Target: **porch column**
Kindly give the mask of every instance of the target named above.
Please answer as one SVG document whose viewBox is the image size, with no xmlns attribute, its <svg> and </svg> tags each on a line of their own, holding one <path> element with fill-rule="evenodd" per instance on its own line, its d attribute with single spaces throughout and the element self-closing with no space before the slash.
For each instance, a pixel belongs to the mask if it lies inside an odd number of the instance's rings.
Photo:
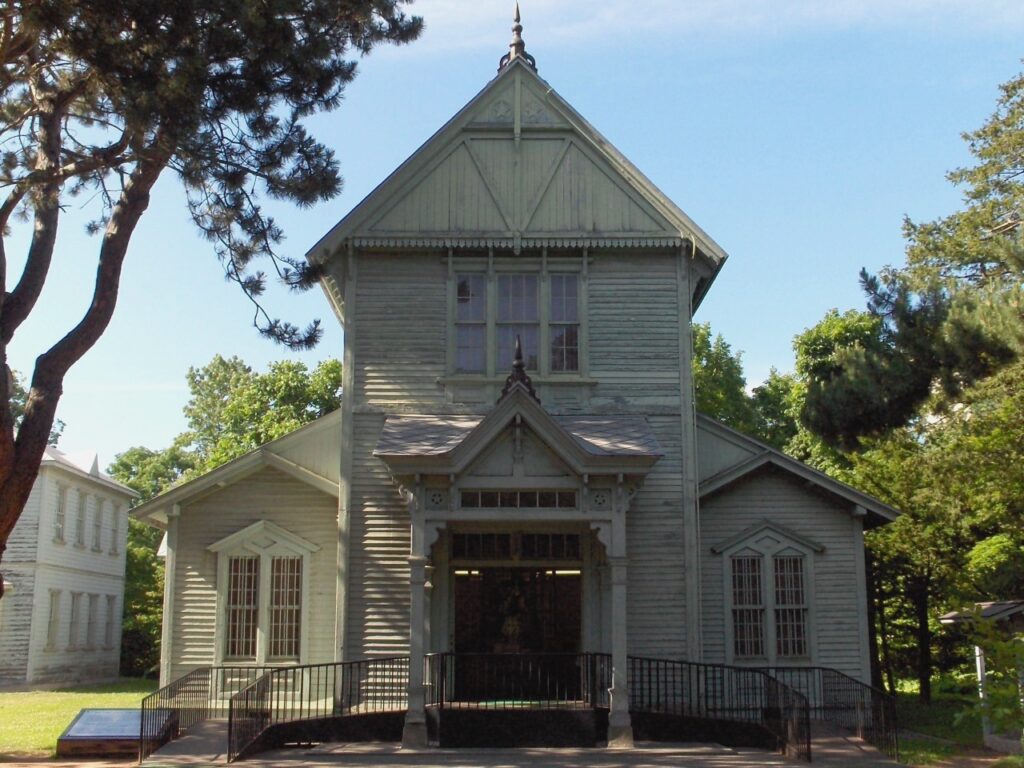
<svg viewBox="0 0 1024 768">
<path fill-rule="evenodd" d="M 611 573 L 612 592 L 611 609 L 612 683 L 610 691 L 610 707 L 608 737 L 608 747 L 613 748 L 633 748 L 633 735 L 629 712 L 629 690 L 627 670 L 627 558 L 623 556 L 609 558 Z"/>
<path fill-rule="evenodd" d="M 402 748 L 425 748 L 427 744 L 427 734 L 425 710 L 424 665 L 424 639 L 426 598 L 425 593 L 427 557 L 414 555 L 409 557 L 410 573 L 410 625 L 408 707 L 403 732 Z"/>
</svg>

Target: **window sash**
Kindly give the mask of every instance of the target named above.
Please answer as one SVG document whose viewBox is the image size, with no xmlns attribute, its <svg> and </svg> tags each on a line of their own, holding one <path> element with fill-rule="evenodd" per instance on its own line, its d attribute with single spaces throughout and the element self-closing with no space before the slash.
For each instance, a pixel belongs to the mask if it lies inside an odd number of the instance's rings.
<svg viewBox="0 0 1024 768">
<path fill-rule="evenodd" d="M 234 556 L 229 558 L 228 569 L 229 574 L 226 619 L 226 657 L 233 659 L 256 659 L 257 635 L 259 615 L 259 572 L 260 558 L 256 556 Z"/>
<path fill-rule="evenodd" d="M 98 620 L 99 596 L 95 594 L 88 594 L 88 609 L 86 625 L 86 648 L 94 648 L 96 645 L 96 632 Z"/>
<path fill-rule="evenodd" d="M 81 609 L 82 593 L 72 592 L 71 597 L 70 614 L 69 619 L 68 648 L 71 649 L 78 647 L 81 622 Z"/>
<path fill-rule="evenodd" d="M 730 559 L 731 565 L 733 636 L 734 654 L 737 658 L 754 657 L 761 657 L 765 655 L 764 609 L 762 583 L 762 556 L 735 556 Z"/>
<path fill-rule="evenodd" d="M 77 494 L 76 527 L 76 535 L 75 544 L 78 546 L 84 546 L 85 542 L 86 514 L 86 505 L 84 496 L 81 493 Z"/>
<path fill-rule="evenodd" d="M 803 566 L 804 557 L 799 556 L 777 556 L 773 558 L 774 580 L 776 652 L 779 657 L 802 657 L 807 655 L 807 622 L 806 591 L 804 587 Z"/>
<path fill-rule="evenodd" d="M 114 505 L 111 511 L 111 542 L 108 554 L 115 555 L 119 554 L 120 518 L 120 506 Z"/>
<path fill-rule="evenodd" d="M 116 596 L 112 595 L 106 595 L 106 621 L 104 637 L 104 643 L 105 647 L 109 648 L 113 647 L 115 630 L 117 616 L 116 609 Z"/>
<path fill-rule="evenodd" d="M 95 501 L 93 524 L 93 538 L 92 547 L 93 551 L 102 551 L 102 533 L 104 510 L 103 500 L 96 496 Z"/>
<path fill-rule="evenodd" d="M 54 540 L 60 543 L 64 542 L 66 518 L 67 489 L 58 485 L 57 494 L 57 501 L 54 519 Z"/>
<path fill-rule="evenodd" d="M 300 655 L 300 641 L 302 597 L 302 558 L 295 556 L 276 556 L 271 559 L 270 639 L 268 653 L 268 659 L 297 659 Z"/>
<path fill-rule="evenodd" d="M 46 648 L 51 649 L 56 647 L 58 640 L 60 616 L 60 611 L 61 591 L 51 589 L 49 593 L 49 608 L 47 625 L 46 644 Z"/>
<path fill-rule="evenodd" d="M 486 345 L 487 311 L 486 276 L 481 274 L 462 274 L 456 276 L 456 371 L 460 373 L 483 373 L 486 368 Z"/>
</svg>

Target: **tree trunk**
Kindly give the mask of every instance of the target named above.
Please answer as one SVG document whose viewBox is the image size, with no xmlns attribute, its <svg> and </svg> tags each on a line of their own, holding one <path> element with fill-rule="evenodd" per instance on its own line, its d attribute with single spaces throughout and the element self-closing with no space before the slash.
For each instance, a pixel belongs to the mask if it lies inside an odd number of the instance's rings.
<svg viewBox="0 0 1024 768">
<path fill-rule="evenodd" d="M 170 157 L 172 147 L 159 136 L 152 142 L 150 155 L 140 161 L 129 177 L 110 215 L 100 249 L 92 300 L 82 320 L 60 340 L 37 358 L 23 418 L 12 445 L 9 432 L 0 437 L 5 448 L 0 456 L 0 563 L 10 535 L 29 497 L 53 424 L 66 373 L 96 342 L 108 326 L 116 304 L 122 265 L 132 235 L 150 200 L 150 191 Z M 8 336 L 0 338 L 0 352 L 5 352 Z M 0 573 L 0 599 L 3 595 L 3 577 Z M 0 406 L 9 409 L 9 397 Z M 7 318 L 0 316 L 0 328 Z"/>
<path fill-rule="evenodd" d="M 878 639 L 880 632 L 880 628 L 876 627 L 877 621 L 875 606 L 877 589 L 874 564 L 870 551 L 865 549 L 865 571 L 867 594 L 867 604 L 868 634 L 870 665 L 870 677 L 872 686 L 881 689 L 883 688 L 881 665 L 879 655 L 879 644 Z"/>
<path fill-rule="evenodd" d="M 911 601 L 916 622 L 916 632 L 917 650 L 916 669 L 919 686 L 919 697 L 922 702 L 931 703 L 931 685 L 932 665 L 931 632 L 929 624 L 929 595 L 930 579 L 928 574 L 915 576 L 908 580 L 907 589 L 908 597 Z"/>
<path fill-rule="evenodd" d="M 882 666 L 886 683 L 886 688 L 892 695 L 896 692 L 889 633 L 888 618 L 886 611 L 886 595 L 885 588 L 880 575 L 877 575 L 876 594 L 876 613 L 878 625 L 878 633 L 881 645 Z"/>
</svg>

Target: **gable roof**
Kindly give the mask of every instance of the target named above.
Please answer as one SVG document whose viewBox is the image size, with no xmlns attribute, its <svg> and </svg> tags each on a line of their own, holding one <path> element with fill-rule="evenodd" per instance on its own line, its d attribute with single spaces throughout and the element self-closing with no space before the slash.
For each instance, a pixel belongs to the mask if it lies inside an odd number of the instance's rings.
<svg viewBox="0 0 1024 768">
<path fill-rule="evenodd" d="M 975 610 L 955 611 L 945 614 L 939 618 L 940 623 L 949 624 L 960 622 L 969 622 L 978 618 L 996 621 L 1005 621 L 1019 615 L 1024 614 L 1024 600 L 1007 600 L 1005 601 L 981 602 L 975 604 Z"/>
<path fill-rule="evenodd" d="M 302 450 L 316 437 L 324 433 L 330 437 L 323 444 L 337 456 L 342 411 L 338 409 L 195 478 L 170 489 L 131 510 L 131 515 L 156 527 L 165 528 L 167 521 L 167 513 L 173 506 L 188 502 L 232 484 L 265 467 L 272 467 L 328 495 L 339 496 L 338 476 L 340 461 L 326 461 L 323 465 L 336 467 L 335 471 L 323 471 L 320 465 L 309 460 L 309 451 Z"/>
<path fill-rule="evenodd" d="M 652 183 L 525 63 L 520 58 L 502 69 L 491 82 L 311 248 L 306 257 L 317 264 L 329 261 L 346 241 L 358 247 L 492 247 L 519 250 L 525 246 L 580 247 L 692 247 L 703 275 L 693 295 L 695 308 L 727 257 L 723 249 Z"/>
<path fill-rule="evenodd" d="M 433 472 L 445 474 L 462 472 L 516 419 L 522 419 L 576 474 L 645 473 L 664 454 L 645 419 L 634 417 L 556 417 L 546 412 L 522 384 L 516 383 L 496 406 L 486 416 L 388 416 L 373 455 L 383 460 L 397 473 Z"/>
<path fill-rule="evenodd" d="M 855 515 L 860 509 L 866 517 L 864 528 L 869 529 L 895 520 L 901 514 L 898 510 L 789 456 L 757 440 L 735 430 L 704 414 L 697 414 L 698 430 L 730 443 L 743 452 L 745 457 L 707 477 L 702 477 L 699 484 L 699 494 L 701 498 L 721 492 L 740 480 L 765 467 L 772 467 L 805 481 L 829 495 L 852 506 Z"/>
<path fill-rule="evenodd" d="M 54 446 L 49 445 L 45 448 L 40 464 L 40 468 L 55 467 L 72 474 L 78 478 L 96 483 L 110 490 L 131 497 L 136 498 L 140 495 L 131 488 L 119 482 L 99 469 L 98 455 L 94 452 L 83 456 L 71 456 L 61 451 Z"/>
</svg>

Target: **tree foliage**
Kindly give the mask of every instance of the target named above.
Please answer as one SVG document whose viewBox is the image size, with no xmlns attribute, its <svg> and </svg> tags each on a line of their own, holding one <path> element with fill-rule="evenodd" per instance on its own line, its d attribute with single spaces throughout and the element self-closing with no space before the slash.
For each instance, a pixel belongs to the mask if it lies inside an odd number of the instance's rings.
<svg viewBox="0 0 1024 768">
<path fill-rule="evenodd" d="M 743 373 L 741 353 L 734 353 L 721 334 L 713 334 L 709 323 L 693 325 L 693 352 L 692 365 L 696 404 L 699 411 L 739 430 L 749 432 L 753 430 L 756 421 L 752 404 L 746 390 L 746 381 Z"/>
<path fill-rule="evenodd" d="M 254 323 L 264 335 L 296 348 L 314 344 L 321 333 L 316 322 L 303 329 L 270 316 L 258 302 L 267 280 L 261 262 L 289 286 L 304 290 L 316 281 L 319 272 L 279 252 L 283 232 L 263 207 L 263 197 L 304 206 L 336 196 L 342 183 L 334 153 L 308 133 L 305 122 L 312 114 L 337 107 L 357 68 L 351 57 L 367 53 L 380 43 L 406 43 L 420 34 L 421 19 L 404 15 L 405 0 L 197 0 L 186 4 L 145 0 L 11 0 L 0 12 L 0 230 L 0 370 L 6 370 L 8 345 L 33 310 L 48 277 L 62 213 L 70 197 L 85 193 L 102 204 L 91 230 L 98 234 L 96 276 L 88 308 L 79 323 L 37 357 L 21 423 L 15 438 L 8 375 L 0 378 L 0 554 L 26 501 L 53 423 L 66 372 L 98 341 L 111 319 L 116 301 L 122 265 L 137 224 L 148 207 L 154 183 L 169 169 L 183 185 L 191 218 L 223 263 L 226 273 L 255 303 Z M 31 239 L 20 276 L 8 275 L 7 239 L 14 216 L 31 220 Z"/>
<path fill-rule="evenodd" d="M 937 392 L 953 402 L 963 390 L 1017 358 L 1024 347 L 1024 163 L 1024 74 L 1002 85 L 996 111 L 979 130 L 963 134 L 976 163 L 950 172 L 947 178 L 964 191 L 964 209 L 925 224 L 905 221 L 906 262 L 901 268 L 888 268 L 879 275 L 861 274 L 861 283 L 868 297 L 868 314 L 877 321 L 873 334 L 832 355 L 834 364 L 824 371 L 812 373 L 803 421 L 816 433 L 833 444 L 856 447 L 859 437 L 882 435 L 911 421 L 926 402 L 942 405 L 932 398 Z"/>
</svg>

